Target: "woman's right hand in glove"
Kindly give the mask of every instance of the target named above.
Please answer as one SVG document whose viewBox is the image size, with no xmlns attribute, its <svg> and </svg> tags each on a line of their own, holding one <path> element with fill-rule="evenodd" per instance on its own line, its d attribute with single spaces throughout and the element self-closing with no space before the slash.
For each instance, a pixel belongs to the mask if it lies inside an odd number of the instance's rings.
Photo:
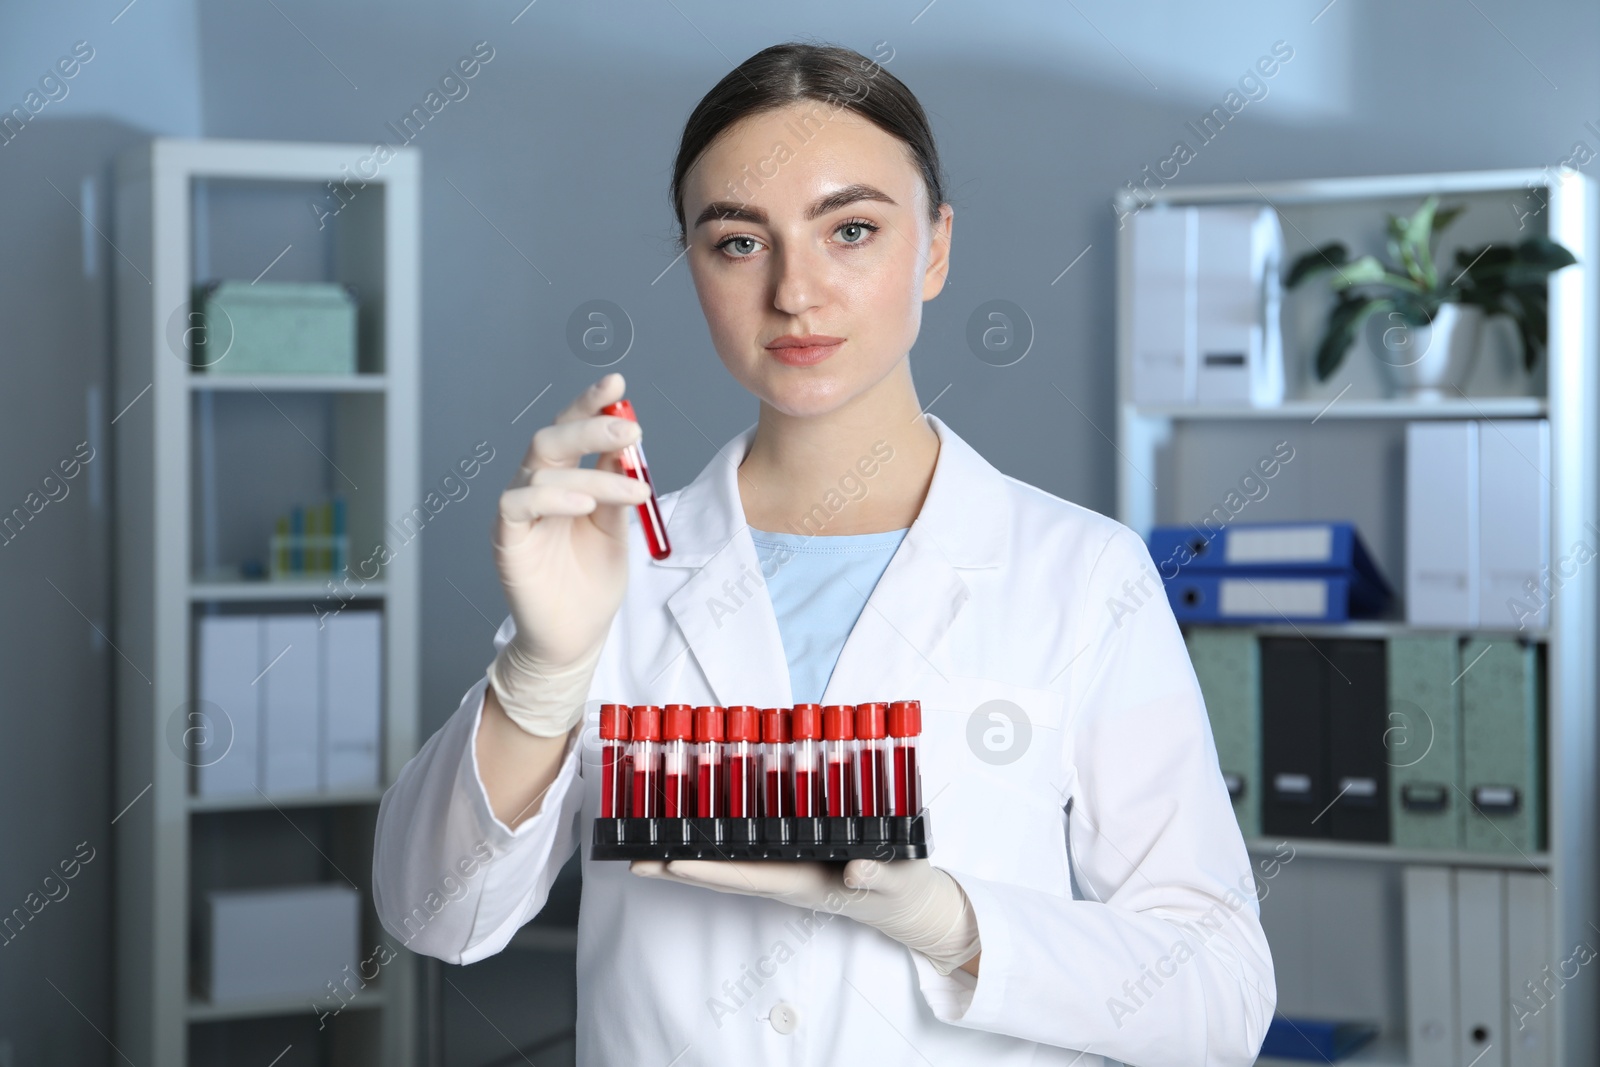
<svg viewBox="0 0 1600 1067">
<path fill-rule="evenodd" d="M 580 394 L 552 422 L 535 433 L 514 482 L 501 494 L 493 538 L 497 567 L 517 630 L 490 668 L 489 677 L 502 709 L 519 727 L 540 737 L 564 736 L 581 719 L 594 667 L 626 588 L 629 525 L 627 511 L 649 497 L 649 486 L 620 472 L 616 451 L 640 440 L 639 424 L 629 419 L 599 414 L 601 408 L 623 397 L 625 383 L 621 374 L 611 373 Z M 583 468 L 580 461 L 589 453 L 601 454 L 596 469 Z"/>
</svg>

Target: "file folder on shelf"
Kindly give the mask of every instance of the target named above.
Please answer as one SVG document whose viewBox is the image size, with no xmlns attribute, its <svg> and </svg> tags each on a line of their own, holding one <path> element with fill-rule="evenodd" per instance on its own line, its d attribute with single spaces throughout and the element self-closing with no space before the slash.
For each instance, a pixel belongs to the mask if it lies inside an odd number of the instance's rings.
<svg viewBox="0 0 1600 1067">
<path fill-rule="evenodd" d="M 1384 641 L 1346 639 L 1261 638 L 1262 769 L 1265 783 L 1261 824 L 1265 834 L 1379 842 L 1389 841 L 1388 768 L 1383 745 L 1387 719 Z"/>
<path fill-rule="evenodd" d="M 1477 625 L 1478 585 L 1478 424 L 1471 422 L 1412 422 L 1406 426 L 1406 537 L 1407 557 L 1405 583 L 1407 620 L 1412 626 L 1469 627 Z"/>
<path fill-rule="evenodd" d="M 1391 637 L 1388 643 L 1388 678 L 1389 718 L 1385 747 L 1391 778 L 1390 800 L 1393 844 L 1410 848 L 1462 849 L 1465 800 L 1460 778 L 1461 738 L 1459 639 L 1455 635 L 1404 634 Z"/>
<path fill-rule="evenodd" d="M 1383 613 L 1393 595 L 1364 546 L 1354 525 L 1344 522 L 1236 524 L 1216 531 L 1194 526 L 1156 527 L 1149 539 L 1150 553 L 1160 566 L 1171 604 L 1180 621 L 1243 622 L 1303 621 L 1340 621 Z"/>
<path fill-rule="evenodd" d="M 1384 743 L 1388 725 L 1386 683 L 1386 642 L 1373 640 L 1330 640 L 1317 643 L 1327 658 L 1323 673 L 1327 715 L 1328 787 L 1332 794 L 1324 820 L 1328 825 L 1328 836 L 1345 841 L 1390 842 L 1388 761 Z"/>
<path fill-rule="evenodd" d="M 184 758 L 196 769 L 196 791 L 199 796 L 254 795 L 258 784 L 260 688 L 251 683 L 261 671 L 260 647 L 262 639 L 259 616 L 201 616 L 197 626 L 197 703 L 190 708 L 183 735 L 191 744 Z"/>
<path fill-rule="evenodd" d="M 322 788 L 329 790 L 375 788 L 380 782 L 379 744 L 381 713 L 381 612 L 345 610 L 324 620 L 322 633 L 324 746 Z"/>
<path fill-rule="evenodd" d="M 1550 433 L 1547 419 L 1412 423 L 1407 427 L 1406 462 L 1407 619 L 1412 625 L 1516 630 L 1545 628 L 1549 625 L 1550 537 Z"/>
<path fill-rule="evenodd" d="M 1505 872 L 1496 870 L 1459 869 L 1454 872 L 1456 895 L 1456 940 L 1457 986 L 1459 993 L 1459 1032 L 1461 1061 L 1480 1067 L 1507 1067 L 1506 1046 L 1508 1042 L 1506 964 L 1504 940 L 1505 906 Z"/>
<path fill-rule="evenodd" d="M 1457 985 L 1455 897 L 1453 873 L 1448 867 L 1406 866 L 1402 873 L 1403 916 L 1405 945 L 1404 969 L 1406 990 L 1408 1059 L 1409 1067 L 1458 1067 L 1465 1062 L 1459 1055 L 1460 1034 Z"/>
<path fill-rule="evenodd" d="M 1338 1021 L 1287 1017 L 1279 1015 L 1271 1021 L 1259 1052 L 1260 1056 L 1302 1060 L 1321 1064 L 1334 1063 L 1365 1045 L 1377 1035 L 1379 1029 L 1374 1024 L 1355 1021 Z"/>
<path fill-rule="evenodd" d="M 1191 661 L 1206 705 L 1220 766 L 1242 834 L 1247 838 L 1260 836 L 1261 766 L 1259 645 L 1255 633 L 1197 627 L 1189 629 L 1185 636 Z"/>
<path fill-rule="evenodd" d="M 1229 623 L 1316 622 L 1340 622 L 1363 613 L 1351 581 L 1344 577 L 1309 575 L 1291 577 L 1195 571 L 1181 574 L 1178 578 L 1164 583 L 1175 618 L 1180 622 Z"/>
<path fill-rule="evenodd" d="M 1325 835 L 1318 816 L 1331 798 L 1327 792 L 1325 722 L 1321 655 L 1311 642 L 1295 639 L 1261 638 L 1260 649 L 1263 777 L 1262 826 L 1264 833 L 1275 836 L 1312 837 Z"/>
<path fill-rule="evenodd" d="M 1546 628 L 1549 623 L 1548 595 L 1541 587 L 1549 575 L 1550 521 L 1550 450 L 1549 423 L 1545 420 L 1503 420 L 1482 423 L 1479 428 L 1479 545 L 1480 559 L 1478 625 L 1494 629 Z M 1531 582 L 1538 595 L 1530 594 L 1526 585 Z"/>
<path fill-rule="evenodd" d="M 1466 643 L 1461 652 L 1464 671 L 1457 686 L 1461 689 L 1463 750 L 1462 769 L 1463 788 L 1467 795 L 1464 818 L 1464 844 L 1467 849 L 1491 852 L 1530 853 L 1543 848 L 1544 814 L 1544 768 L 1541 711 L 1543 696 L 1538 647 L 1514 640 L 1473 638 Z"/>
<path fill-rule="evenodd" d="M 1507 991 L 1510 1017 L 1507 1022 L 1507 1056 L 1509 1067 L 1554 1067 L 1554 1012 L 1546 1010 L 1559 989 L 1559 970 L 1566 965 L 1564 956 L 1552 955 L 1552 889 L 1543 872 L 1516 871 L 1506 874 L 1506 935 Z"/>
<path fill-rule="evenodd" d="M 1275 406 L 1282 402 L 1285 387 L 1280 323 L 1282 231 L 1276 211 L 1267 205 L 1156 205 L 1134 214 L 1130 241 L 1131 305 L 1129 348 L 1133 399 L 1140 405 L 1206 405 Z"/>
<path fill-rule="evenodd" d="M 1353 573 L 1381 588 L 1387 585 L 1371 558 L 1353 522 L 1274 522 L 1270 523 L 1237 523 L 1215 531 L 1195 526 L 1162 526 L 1154 528 L 1149 539 L 1150 554 L 1157 559 L 1172 559 L 1184 570 L 1248 570 L 1253 573 L 1296 572 Z"/>
<path fill-rule="evenodd" d="M 314 792 L 320 788 L 320 696 L 321 652 L 317 618 L 313 616 L 285 615 L 264 617 L 263 626 L 263 655 L 265 665 L 258 684 L 266 686 L 262 701 L 262 790 L 269 795 Z"/>
</svg>

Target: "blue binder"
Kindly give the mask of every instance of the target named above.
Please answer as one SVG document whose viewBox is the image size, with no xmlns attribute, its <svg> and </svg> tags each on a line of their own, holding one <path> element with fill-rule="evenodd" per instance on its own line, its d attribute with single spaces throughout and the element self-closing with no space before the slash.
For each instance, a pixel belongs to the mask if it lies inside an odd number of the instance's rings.
<svg viewBox="0 0 1600 1067">
<path fill-rule="evenodd" d="M 1194 572 L 1164 583 L 1174 615 L 1179 623 L 1339 622 L 1351 619 L 1353 583 L 1346 576 Z"/>
<path fill-rule="evenodd" d="M 1315 621 L 1336 621 L 1381 614 L 1390 603 L 1393 592 L 1373 562 L 1354 524 L 1346 522 L 1239 523 L 1214 532 L 1193 526 L 1158 526 L 1149 537 L 1149 550 L 1167 587 L 1176 615 L 1194 621 L 1280 621 L 1285 617 Z M 1304 582 L 1314 578 L 1323 580 L 1326 611 L 1263 610 L 1254 613 L 1228 609 L 1228 604 L 1262 599 L 1243 585 L 1223 585 L 1224 580 L 1249 579 L 1260 590 L 1269 590 L 1268 579 Z M 1229 588 L 1244 591 L 1239 597 L 1225 595 Z"/>
<path fill-rule="evenodd" d="M 1376 1036 L 1378 1029 L 1374 1024 L 1356 1022 L 1341 1022 L 1277 1016 L 1271 1021 L 1258 1055 L 1325 1063 L 1335 1062 L 1360 1048 Z"/>
</svg>

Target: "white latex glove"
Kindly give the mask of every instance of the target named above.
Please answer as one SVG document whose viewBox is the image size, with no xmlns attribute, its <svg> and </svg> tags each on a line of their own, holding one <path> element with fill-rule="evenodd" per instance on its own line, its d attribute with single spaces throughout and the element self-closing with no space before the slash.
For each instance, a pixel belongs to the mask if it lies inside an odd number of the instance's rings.
<svg viewBox="0 0 1600 1067">
<path fill-rule="evenodd" d="M 598 414 L 600 408 L 623 397 L 625 382 L 620 374 L 610 373 L 582 393 L 548 425 L 535 432 L 517 477 L 502 495 L 493 539 L 497 566 L 517 630 L 488 669 L 488 678 L 505 713 L 524 730 L 537 736 L 559 737 L 581 721 L 587 695 L 604 641 L 624 594 L 627 577 L 627 510 L 649 498 L 648 486 L 621 473 L 615 451 L 640 439 L 639 425 L 628 419 Z M 601 453 L 596 470 L 579 466 L 588 453 Z"/>
<path fill-rule="evenodd" d="M 954 878 L 925 859 L 889 861 L 858 859 L 843 864 L 813 861 L 770 861 L 636 860 L 630 865 L 632 873 L 726 892 L 766 897 L 809 910 L 840 914 L 875 928 L 927 957 L 940 974 L 947 974 L 975 956 L 981 948 L 975 915 L 965 894 Z"/>
</svg>

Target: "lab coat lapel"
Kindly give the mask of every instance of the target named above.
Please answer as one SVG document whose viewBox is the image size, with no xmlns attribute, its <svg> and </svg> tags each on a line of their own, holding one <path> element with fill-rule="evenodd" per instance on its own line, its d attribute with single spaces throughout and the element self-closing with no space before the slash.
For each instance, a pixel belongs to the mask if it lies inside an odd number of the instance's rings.
<svg viewBox="0 0 1600 1067">
<path fill-rule="evenodd" d="M 961 570 L 999 566 L 1005 560 L 1012 518 L 1002 476 L 936 416 L 925 416 L 942 443 L 923 508 L 871 594 L 845 645 L 824 694 L 824 702 L 853 703 L 909 695 L 929 670 L 948 681 L 951 659 L 945 637 L 972 594 Z M 680 632 L 720 702 L 785 707 L 793 704 L 786 655 L 738 493 L 737 471 L 754 435 L 753 427 L 731 440 L 678 497 L 667 520 L 674 553 L 653 566 L 696 568 L 695 574 L 666 601 Z"/>
<path fill-rule="evenodd" d="M 695 572 L 666 602 L 682 637 L 704 673 L 719 704 L 751 704 L 763 707 L 788 707 L 791 703 L 788 667 L 775 616 L 745 519 L 737 485 L 737 470 L 753 436 L 753 427 L 729 442 L 690 485 L 684 488 L 667 520 L 673 555 L 651 565 L 696 568 Z"/>
<path fill-rule="evenodd" d="M 998 566 L 1003 561 L 1010 529 L 1010 513 L 1002 476 L 936 416 L 926 418 L 940 437 L 940 454 L 921 510 L 876 586 L 847 640 L 824 694 L 824 702 L 841 703 L 917 698 L 917 681 L 931 672 L 948 682 L 952 660 L 945 638 L 972 595 L 961 570 Z"/>
</svg>

